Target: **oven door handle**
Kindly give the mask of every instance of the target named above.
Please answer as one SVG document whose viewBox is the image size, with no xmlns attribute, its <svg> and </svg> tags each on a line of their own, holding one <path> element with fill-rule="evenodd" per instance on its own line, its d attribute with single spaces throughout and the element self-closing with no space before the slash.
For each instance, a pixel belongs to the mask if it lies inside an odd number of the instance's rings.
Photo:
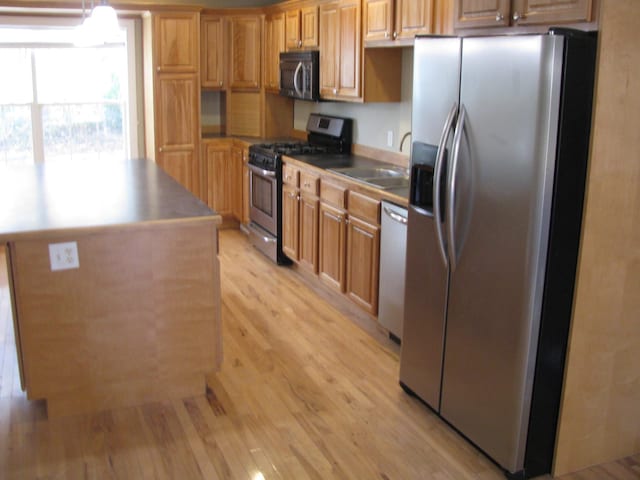
<svg viewBox="0 0 640 480">
<path fill-rule="evenodd" d="M 265 177 L 270 177 L 274 178 L 276 177 L 276 173 L 275 171 L 265 170 L 255 166 L 251 164 L 248 164 L 248 167 L 252 172 Z"/>
</svg>

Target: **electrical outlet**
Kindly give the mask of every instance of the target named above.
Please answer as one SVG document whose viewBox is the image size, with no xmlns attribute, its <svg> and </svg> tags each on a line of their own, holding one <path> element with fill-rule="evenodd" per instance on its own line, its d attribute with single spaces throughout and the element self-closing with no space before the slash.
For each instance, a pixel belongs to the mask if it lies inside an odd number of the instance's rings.
<svg viewBox="0 0 640 480">
<path fill-rule="evenodd" d="M 67 242 L 63 243 L 49 244 L 49 251 L 51 270 L 53 271 L 73 269 L 79 268 L 79 258 L 77 246 L 77 242 Z"/>
<path fill-rule="evenodd" d="M 387 146 L 389 147 L 393 147 L 393 132 L 394 131 L 390 130 L 388 131 L 387 132 Z"/>
</svg>

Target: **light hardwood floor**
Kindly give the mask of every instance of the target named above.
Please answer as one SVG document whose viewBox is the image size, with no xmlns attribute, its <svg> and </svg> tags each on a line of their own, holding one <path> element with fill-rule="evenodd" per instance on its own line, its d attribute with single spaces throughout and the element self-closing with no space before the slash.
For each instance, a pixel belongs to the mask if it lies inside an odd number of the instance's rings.
<svg viewBox="0 0 640 480">
<path fill-rule="evenodd" d="M 250 247 L 241 233 L 228 229 L 220 233 L 224 338 L 224 359 L 222 371 L 210 377 L 208 395 L 99 413 L 48 420 L 43 402 L 26 401 L 19 385 L 4 259 L 0 260 L 0 479 L 28 478 L 213 479 L 383 479 L 486 480 L 504 478 L 499 470 L 422 405 L 402 392 L 398 384 L 398 350 L 388 345 L 364 319 L 339 302 L 335 306 L 324 292 L 316 292 L 290 268 L 277 268 Z M 640 479 L 640 456 L 566 476 L 563 480 Z"/>
</svg>

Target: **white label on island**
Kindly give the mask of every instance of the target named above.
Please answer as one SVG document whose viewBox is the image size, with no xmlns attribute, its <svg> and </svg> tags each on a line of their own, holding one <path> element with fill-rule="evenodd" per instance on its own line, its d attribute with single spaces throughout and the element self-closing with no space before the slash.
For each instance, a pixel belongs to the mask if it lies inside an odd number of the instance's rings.
<svg viewBox="0 0 640 480">
<path fill-rule="evenodd" d="M 70 242 L 49 244 L 49 252 L 51 269 L 52 271 L 65 270 L 79 268 L 79 258 L 77 246 L 77 242 Z"/>
</svg>

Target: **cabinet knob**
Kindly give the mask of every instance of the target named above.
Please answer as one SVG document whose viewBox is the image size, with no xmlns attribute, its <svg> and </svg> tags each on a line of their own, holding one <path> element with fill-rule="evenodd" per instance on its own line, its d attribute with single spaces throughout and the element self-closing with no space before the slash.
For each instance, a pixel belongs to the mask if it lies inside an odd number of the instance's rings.
<svg viewBox="0 0 640 480">
<path fill-rule="evenodd" d="M 161 154 L 163 151 L 163 147 L 159 147 L 159 149 L 158 149 Z"/>
<path fill-rule="evenodd" d="M 333 90 L 333 94 L 337 94 L 338 92 L 338 91 L 335 87 Z"/>
<path fill-rule="evenodd" d="M 518 22 L 521 18 L 523 18 L 517 11 L 515 13 L 514 11 L 512 18 L 514 22 Z"/>
<path fill-rule="evenodd" d="M 302 47 L 302 40 L 298 40 L 298 47 Z"/>
<path fill-rule="evenodd" d="M 504 17 L 502 13 L 498 11 L 495 18 L 497 23 L 503 21 Z"/>
<path fill-rule="evenodd" d="M 223 86 L 223 81 L 221 81 L 223 80 L 219 81 L 219 86 Z"/>
<path fill-rule="evenodd" d="M 393 38 L 394 40 L 397 39 L 398 33 L 394 31 L 393 34 Z"/>
<path fill-rule="evenodd" d="M 387 32 L 385 32 L 384 35 L 385 38 L 389 38 L 389 33 Z"/>
</svg>

